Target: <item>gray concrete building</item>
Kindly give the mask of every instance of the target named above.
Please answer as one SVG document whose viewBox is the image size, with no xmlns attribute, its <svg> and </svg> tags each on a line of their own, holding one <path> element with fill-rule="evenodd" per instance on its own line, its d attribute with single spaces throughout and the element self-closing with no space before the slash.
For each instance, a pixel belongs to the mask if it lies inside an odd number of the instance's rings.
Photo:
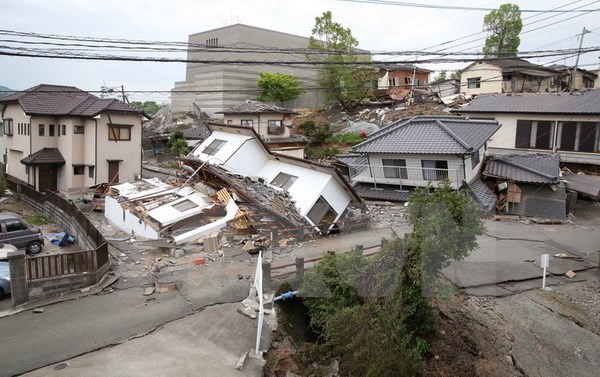
<svg viewBox="0 0 600 377">
<path fill-rule="evenodd" d="M 303 86 L 308 89 L 300 98 L 282 105 L 290 108 L 323 106 L 323 94 L 309 88 L 316 88 L 317 71 L 313 65 L 277 65 L 278 62 L 302 61 L 307 60 L 303 53 L 291 51 L 271 52 L 259 51 L 266 48 L 287 49 L 302 49 L 308 47 L 309 38 L 241 24 L 235 24 L 229 26 L 189 35 L 188 60 L 210 60 L 216 63 L 187 63 L 185 81 L 176 82 L 171 92 L 171 102 L 173 111 L 202 111 L 212 115 L 216 112 L 238 104 L 249 98 L 256 99 L 256 83 L 260 72 L 282 73 L 293 75 L 303 81 Z M 217 63 L 224 60 L 233 61 L 237 60 L 257 61 L 256 65 L 251 64 Z"/>
</svg>

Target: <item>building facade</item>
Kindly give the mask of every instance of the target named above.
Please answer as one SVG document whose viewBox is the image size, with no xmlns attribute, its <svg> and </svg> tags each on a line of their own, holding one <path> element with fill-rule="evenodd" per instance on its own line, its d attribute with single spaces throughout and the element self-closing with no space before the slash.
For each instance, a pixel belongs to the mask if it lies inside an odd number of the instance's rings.
<svg viewBox="0 0 600 377">
<path fill-rule="evenodd" d="M 304 88 L 316 88 L 317 70 L 312 65 L 292 66 L 278 65 L 273 63 L 306 60 L 304 53 L 274 52 L 264 53 L 263 49 L 308 49 L 309 38 L 241 24 L 237 24 L 190 35 L 189 40 L 190 45 L 200 47 L 188 50 L 187 60 L 214 61 L 256 61 L 258 64 L 211 64 L 196 62 L 188 62 L 186 70 L 186 77 L 184 81 L 176 82 L 171 94 L 171 104 L 174 112 L 191 112 L 196 107 L 210 115 L 244 101 L 255 89 L 260 72 L 282 73 L 292 75 L 301 80 Z M 285 105 L 291 107 L 320 107 L 323 103 L 323 96 L 315 90 L 308 90 L 295 101 Z"/>
<path fill-rule="evenodd" d="M 66 190 L 70 188 L 90 186 L 99 183 L 108 182 L 112 184 L 132 180 L 141 175 L 141 140 L 143 113 L 115 99 L 101 99 L 75 87 L 43 84 L 4 98 L 0 102 L 2 109 L 2 132 L 6 149 L 6 173 L 32 185 L 38 190 Z"/>
</svg>

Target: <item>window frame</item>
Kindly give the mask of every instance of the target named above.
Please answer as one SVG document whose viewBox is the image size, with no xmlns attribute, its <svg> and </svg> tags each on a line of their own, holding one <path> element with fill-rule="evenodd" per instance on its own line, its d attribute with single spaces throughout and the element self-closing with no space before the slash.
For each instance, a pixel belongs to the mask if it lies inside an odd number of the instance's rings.
<svg viewBox="0 0 600 377">
<path fill-rule="evenodd" d="M 48 127 L 48 136 L 50 137 L 54 137 L 55 135 L 55 125 L 51 124 L 49 124 Z"/>
<path fill-rule="evenodd" d="M 84 130 L 85 130 L 83 125 L 74 125 L 73 128 L 73 133 L 76 134 L 84 134 Z M 82 132 L 79 132 L 80 131 Z"/>
<path fill-rule="evenodd" d="M 95 170 L 95 166 L 91 165 L 88 165 L 88 177 L 90 178 L 94 178 Z"/>
<path fill-rule="evenodd" d="M 240 121 L 240 125 L 243 127 L 253 127 L 253 119 L 241 119 Z"/>
<path fill-rule="evenodd" d="M 110 124 L 108 124 L 108 140 L 117 142 L 120 141 L 131 141 L 131 136 L 132 132 L 131 131 L 133 127 L 132 125 Z M 126 138 L 122 137 L 122 133 L 121 130 L 123 129 L 127 129 L 128 131 L 128 137 Z M 115 133 L 117 132 L 113 130 L 118 130 L 118 135 Z"/>
<path fill-rule="evenodd" d="M 267 123 L 267 133 L 270 135 L 283 135 L 285 132 L 285 127 L 282 120 L 268 120 Z M 276 126 L 278 130 L 279 131 L 272 131 Z M 275 124 L 278 123 L 277 127 Z"/>
<path fill-rule="evenodd" d="M 2 134 L 8 136 L 13 136 L 13 130 L 14 132 L 13 125 L 13 119 L 11 118 L 4 118 L 2 122 Z M 8 133 L 7 130 L 7 128 L 8 129 Z"/>
<path fill-rule="evenodd" d="M 481 148 L 471 154 L 470 158 L 471 160 L 471 168 L 474 169 L 475 169 L 477 165 L 481 162 L 480 153 Z"/>
<path fill-rule="evenodd" d="M 299 177 L 287 173 L 281 172 L 280 171 L 273 179 L 270 183 L 270 185 L 284 189 L 284 190 L 288 190 L 295 182 Z"/>
<path fill-rule="evenodd" d="M 477 89 L 481 88 L 481 77 L 473 77 L 471 78 L 467 78 L 467 88 L 470 89 Z"/>
<path fill-rule="evenodd" d="M 382 159 L 382 162 L 384 178 L 399 179 L 408 179 L 408 172 L 406 166 L 406 159 Z"/>
<path fill-rule="evenodd" d="M 40 137 L 44 137 L 45 135 L 45 125 L 43 124 L 38 124 L 38 136 Z"/>
<path fill-rule="evenodd" d="M 72 165 L 73 169 L 73 174 L 74 176 L 83 175 L 85 174 L 85 168 L 86 166 L 82 164 L 74 164 Z"/>
<path fill-rule="evenodd" d="M 66 125 L 62 125 L 62 135 L 65 136 L 66 134 Z"/>
<path fill-rule="evenodd" d="M 227 142 L 226 140 L 217 139 L 213 139 L 213 141 L 207 146 L 203 149 L 202 153 L 207 155 L 212 156 L 216 155 L 220 150 Z"/>
</svg>

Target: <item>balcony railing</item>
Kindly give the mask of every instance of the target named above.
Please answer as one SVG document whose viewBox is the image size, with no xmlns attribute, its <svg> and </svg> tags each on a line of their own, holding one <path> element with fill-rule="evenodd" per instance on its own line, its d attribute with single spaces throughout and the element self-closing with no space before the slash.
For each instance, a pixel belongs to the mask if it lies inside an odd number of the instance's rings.
<svg viewBox="0 0 600 377">
<path fill-rule="evenodd" d="M 427 186 L 429 182 L 436 182 L 445 180 L 449 180 L 453 188 L 458 189 L 461 185 L 464 178 L 462 168 L 458 170 L 452 169 L 428 168 L 393 166 L 371 165 L 349 165 L 349 175 L 352 182 L 373 183 L 376 187 L 377 184 L 386 185 L 399 185 L 401 190 L 403 186 L 419 187 L 423 187 Z"/>
</svg>

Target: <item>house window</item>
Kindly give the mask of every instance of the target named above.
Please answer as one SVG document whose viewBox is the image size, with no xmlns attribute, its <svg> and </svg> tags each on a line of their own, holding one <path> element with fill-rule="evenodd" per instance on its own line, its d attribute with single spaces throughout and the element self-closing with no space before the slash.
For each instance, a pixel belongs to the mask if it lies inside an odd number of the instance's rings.
<svg viewBox="0 0 600 377">
<path fill-rule="evenodd" d="M 473 170 L 480 162 L 480 150 L 477 150 L 475 153 L 471 154 L 471 166 Z"/>
<path fill-rule="evenodd" d="M 73 175 L 82 175 L 84 174 L 85 166 L 83 165 L 73 165 Z"/>
<path fill-rule="evenodd" d="M 75 125 L 77 126 L 74 126 L 74 134 L 84 134 L 84 126 L 79 125 Z"/>
<path fill-rule="evenodd" d="M 253 125 L 253 120 L 244 119 L 242 120 L 241 121 L 241 126 L 248 127 L 252 127 Z"/>
<path fill-rule="evenodd" d="M 51 137 L 55 136 L 55 126 L 51 124 L 50 126 L 49 124 L 48 131 L 48 135 Z"/>
<path fill-rule="evenodd" d="M 27 126 L 27 130 L 26 134 L 29 135 L 30 135 L 31 127 L 29 123 L 25 126 Z"/>
<path fill-rule="evenodd" d="M 412 83 L 412 78 L 407 76 L 404 77 L 405 85 L 411 85 Z"/>
<path fill-rule="evenodd" d="M 88 174 L 89 178 L 94 178 L 94 174 L 95 166 L 88 166 Z"/>
<path fill-rule="evenodd" d="M 183 201 L 172 205 L 172 207 L 180 212 L 184 212 L 191 209 L 198 207 L 198 205 L 188 199 L 187 199 Z"/>
<path fill-rule="evenodd" d="M 515 147 L 518 148 L 552 149 L 551 142 L 554 128 L 551 121 L 541 121 L 517 120 L 517 126 L 515 142 Z"/>
<path fill-rule="evenodd" d="M 400 86 L 400 77 L 394 77 L 393 80 L 393 86 Z"/>
<path fill-rule="evenodd" d="M 421 160 L 423 175 L 423 179 L 429 181 L 436 181 L 441 180 L 448 179 L 448 162 L 444 160 Z"/>
<path fill-rule="evenodd" d="M 30 167 L 29 165 L 25 165 L 25 173 L 28 174 L 30 173 Z"/>
<path fill-rule="evenodd" d="M 416 86 L 419 86 L 420 84 L 420 80 L 418 79 L 415 80 Z"/>
<path fill-rule="evenodd" d="M 12 119 L 4 119 L 2 122 L 2 128 L 4 128 L 4 134 L 10 136 L 12 136 L 13 131 L 12 126 Z"/>
<path fill-rule="evenodd" d="M 283 173 L 279 173 L 271 182 L 270 184 L 274 186 L 279 187 L 286 190 L 290 188 L 297 179 L 299 177 Z"/>
<path fill-rule="evenodd" d="M 226 142 L 227 141 L 216 139 L 212 141 L 210 145 L 205 148 L 202 153 L 212 156 L 216 154 L 222 147 Z"/>
<path fill-rule="evenodd" d="M 217 47 L 218 45 L 218 38 L 211 38 L 206 40 L 206 47 Z"/>
<path fill-rule="evenodd" d="M 280 135 L 284 133 L 284 127 L 281 120 L 269 120 L 268 123 L 268 134 L 273 135 Z"/>
<path fill-rule="evenodd" d="M 383 171 L 385 178 L 397 178 L 406 179 L 408 178 L 405 159 L 382 159 Z"/>
<path fill-rule="evenodd" d="M 233 120 L 227 120 L 227 124 L 229 125 L 233 125 Z"/>
<path fill-rule="evenodd" d="M 66 125 L 62 125 L 62 135 L 66 135 Z"/>
<path fill-rule="evenodd" d="M 467 81 L 467 85 L 468 89 L 473 89 L 480 88 L 481 81 L 481 77 L 476 77 L 474 78 L 468 78 Z"/>
<path fill-rule="evenodd" d="M 333 222 L 337 218 L 337 214 L 328 202 L 321 196 L 315 204 L 307 214 L 307 217 L 315 224 L 319 224 L 325 222 Z"/>
<path fill-rule="evenodd" d="M 502 79 L 504 81 L 511 81 L 512 79 L 512 74 L 503 74 Z"/>
<path fill-rule="evenodd" d="M 108 139 L 115 141 L 131 141 L 131 126 L 125 125 L 109 125 L 108 134 Z"/>
<path fill-rule="evenodd" d="M 44 136 L 45 134 L 45 125 L 43 124 L 39 124 L 38 129 L 39 136 Z"/>
</svg>

